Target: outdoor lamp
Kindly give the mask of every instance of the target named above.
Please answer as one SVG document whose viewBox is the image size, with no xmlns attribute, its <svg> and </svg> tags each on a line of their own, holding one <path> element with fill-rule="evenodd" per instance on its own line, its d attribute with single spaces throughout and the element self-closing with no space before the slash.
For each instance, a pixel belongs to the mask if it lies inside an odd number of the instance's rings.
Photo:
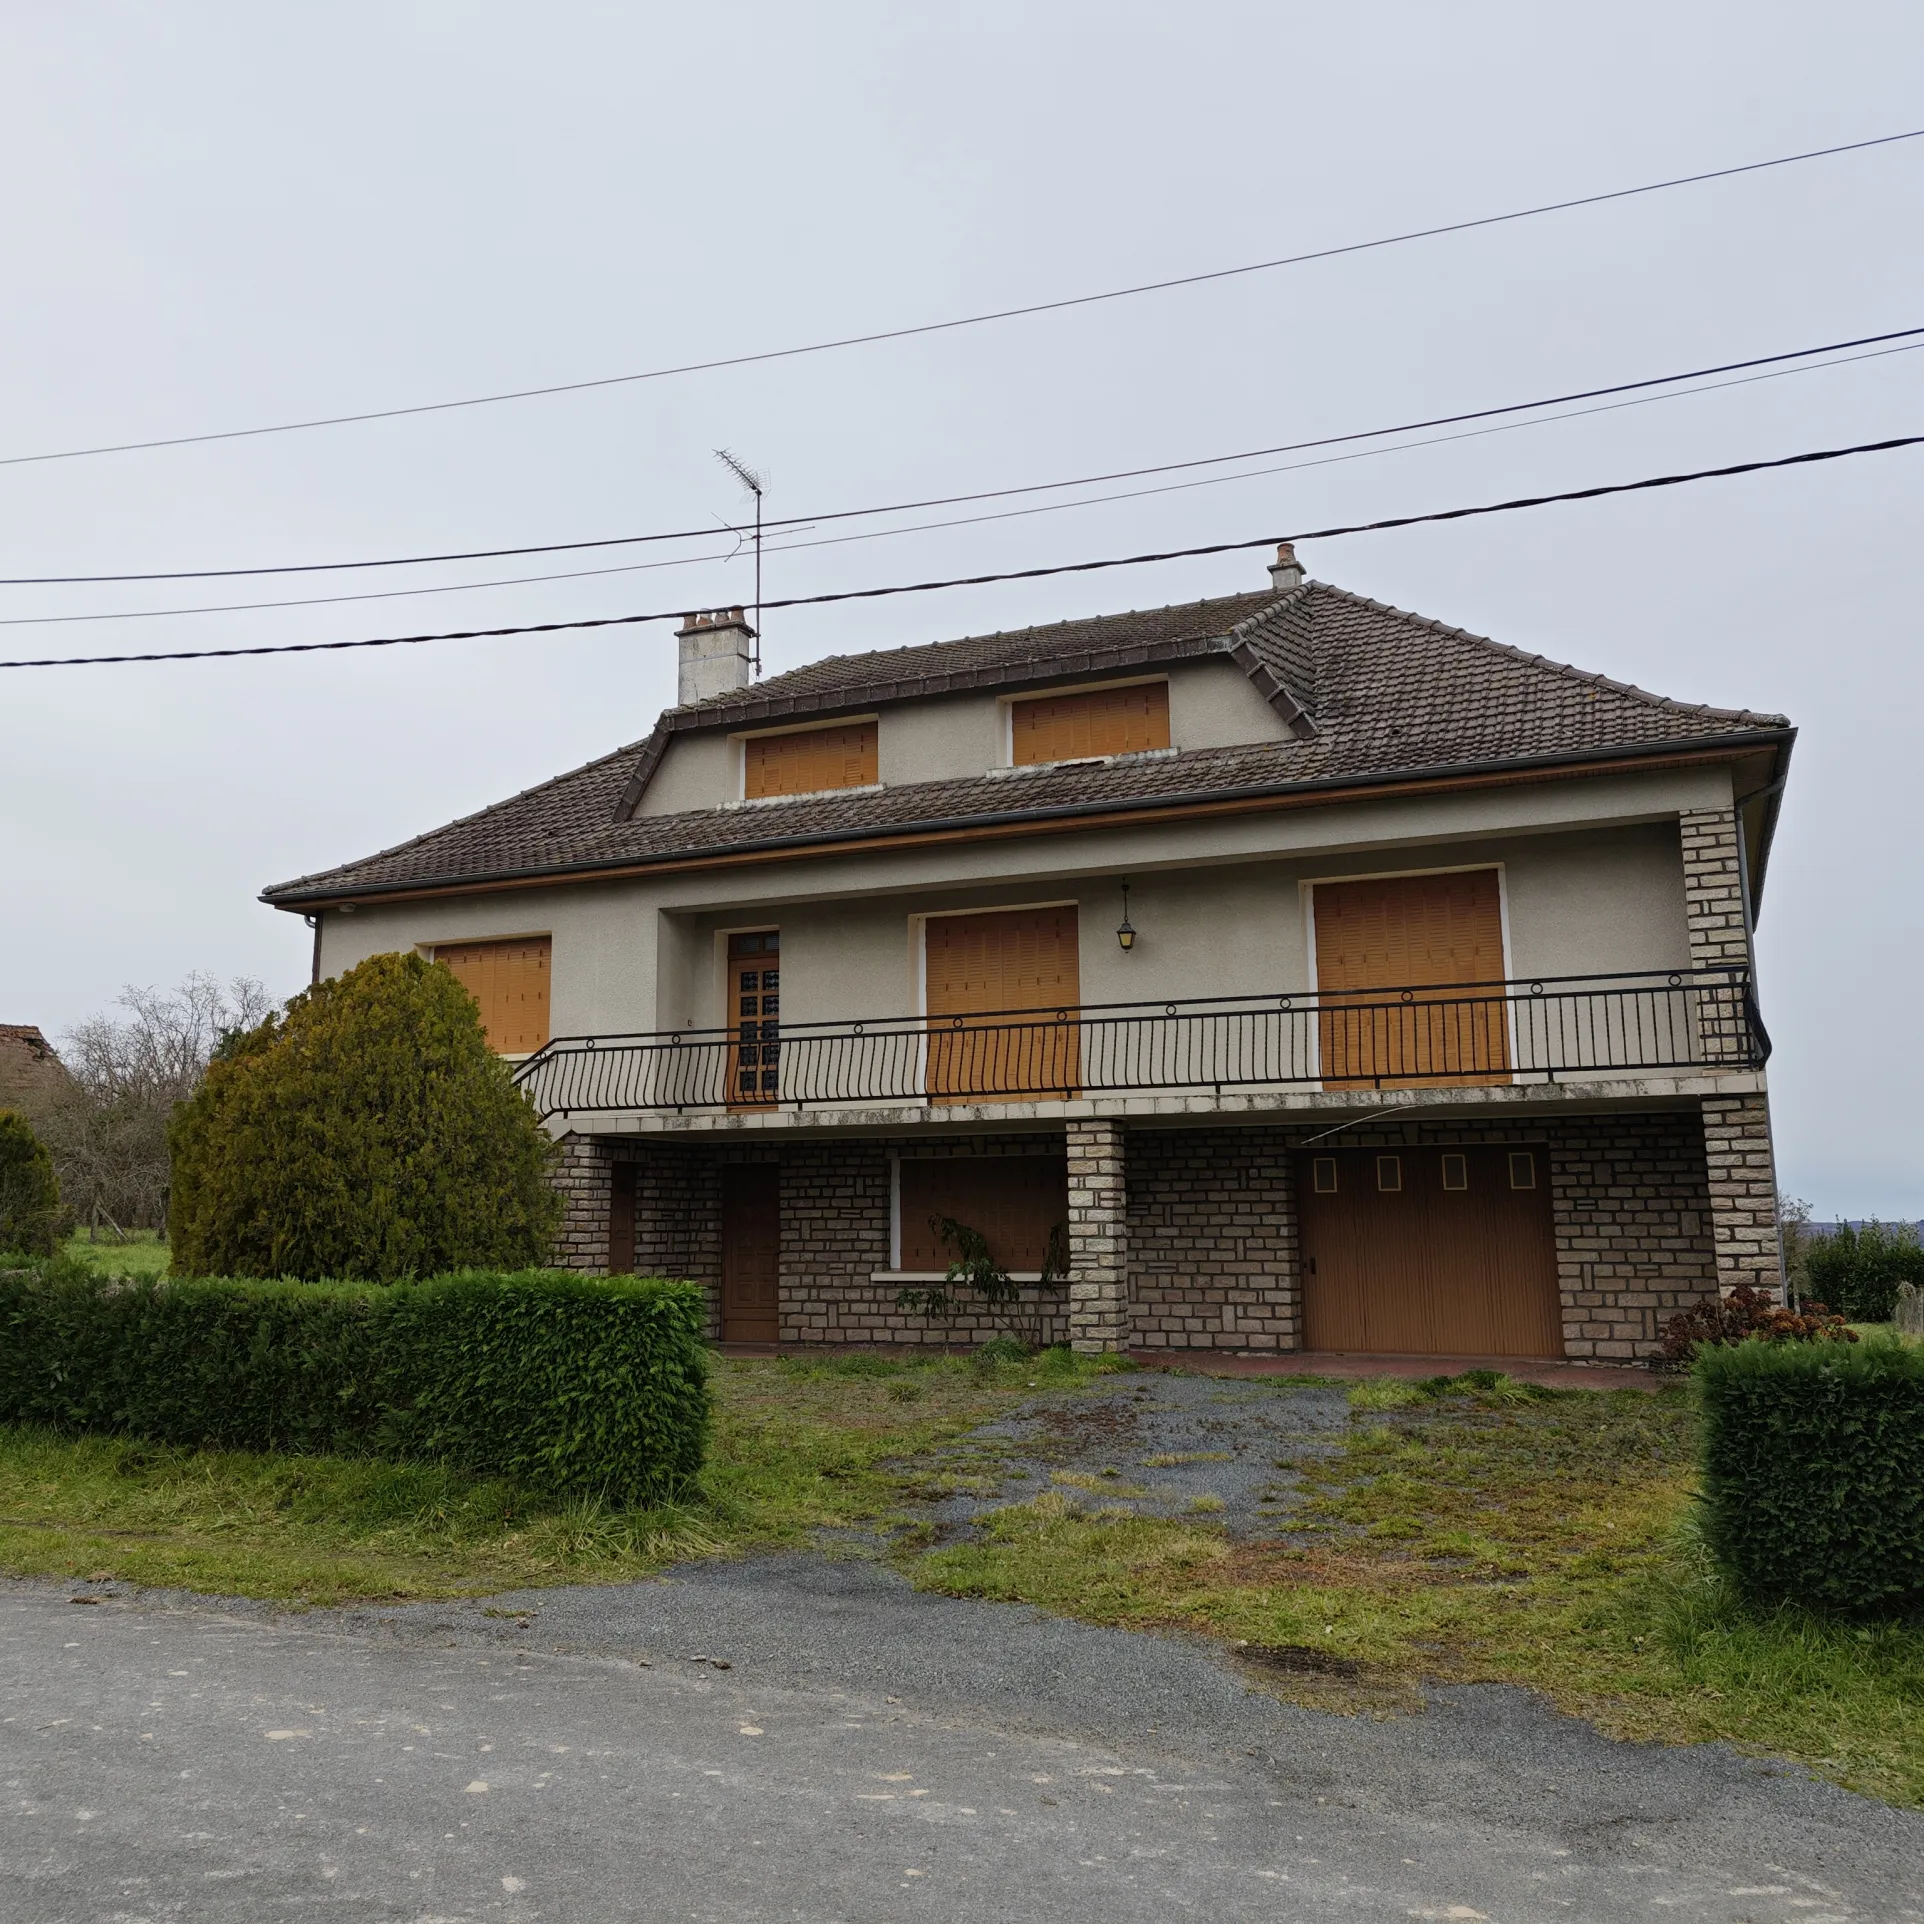
<svg viewBox="0 0 1924 1924">
<path fill-rule="evenodd" d="M 1129 920 L 1128 911 L 1128 900 L 1130 884 L 1125 881 L 1121 885 L 1123 900 L 1123 917 L 1115 933 L 1120 947 L 1125 953 L 1133 949 L 1136 939 L 1136 932 Z"/>
</svg>

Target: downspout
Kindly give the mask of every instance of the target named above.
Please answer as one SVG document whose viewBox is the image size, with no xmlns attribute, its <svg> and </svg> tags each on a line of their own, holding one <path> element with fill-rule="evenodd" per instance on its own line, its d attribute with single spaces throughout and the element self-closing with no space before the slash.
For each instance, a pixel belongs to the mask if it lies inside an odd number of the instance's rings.
<svg viewBox="0 0 1924 1924">
<path fill-rule="evenodd" d="M 1766 1040 L 1766 1061 L 1768 1056 L 1768 1033 L 1763 1026 L 1757 990 L 1757 973 L 1749 864 L 1742 814 L 1745 806 L 1783 791 L 1788 778 L 1787 772 L 1772 783 L 1734 798 L 1732 811 L 1739 866 L 1740 886 L 1750 973 L 1752 1018 Z M 1777 1181 L 1773 1127 L 1773 1216 L 1779 1260 L 1780 1285 L 1784 1302 L 1794 1308 L 1791 1277 L 1788 1267 L 1782 1212 L 1782 1191 Z"/>
<path fill-rule="evenodd" d="M 321 978 L 322 913 L 318 912 L 303 917 L 312 930 L 313 934 L 310 986 L 317 986 Z"/>
</svg>

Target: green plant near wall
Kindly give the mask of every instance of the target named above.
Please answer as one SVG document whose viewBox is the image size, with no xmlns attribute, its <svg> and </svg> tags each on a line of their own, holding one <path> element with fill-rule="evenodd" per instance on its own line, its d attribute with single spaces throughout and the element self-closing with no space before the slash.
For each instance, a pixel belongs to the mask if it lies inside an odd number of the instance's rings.
<svg viewBox="0 0 1924 1924">
<path fill-rule="evenodd" d="M 311 988 L 266 1023 L 223 1042 L 198 1093 L 178 1111 L 169 1137 L 174 1161 L 168 1226 L 175 1274 L 392 1281 L 468 1268 L 522 1270 L 546 1262 L 562 1204 L 548 1181 L 555 1151 L 504 1062 L 488 1048 L 476 1003 L 450 972 L 412 954 L 386 954 Z"/>
<path fill-rule="evenodd" d="M 52 1255 L 65 1223 L 52 1159 L 25 1116 L 14 1110 L 0 1110 L 0 1251 L 34 1255 Z"/>
<path fill-rule="evenodd" d="M 1068 1224 L 1060 1222 L 1049 1231 L 1040 1278 L 1034 1285 L 1017 1282 L 995 1259 L 984 1233 L 949 1216 L 930 1217 L 930 1229 L 942 1246 L 953 1253 L 942 1284 L 898 1291 L 897 1306 L 927 1314 L 950 1330 L 966 1305 L 960 1292 L 967 1291 L 983 1303 L 996 1327 L 1031 1350 L 1043 1345 L 1046 1299 L 1061 1295 L 1069 1270 Z"/>
</svg>

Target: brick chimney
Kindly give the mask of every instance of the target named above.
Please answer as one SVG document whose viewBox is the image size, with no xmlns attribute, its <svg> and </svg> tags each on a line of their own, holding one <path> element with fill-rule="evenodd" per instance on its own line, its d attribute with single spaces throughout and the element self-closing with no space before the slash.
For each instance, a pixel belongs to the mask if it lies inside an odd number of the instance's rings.
<svg viewBox="0 0 1924 1924">
<path fill-rule="evenodd" d="M 1286 541 L 1278 544 L 1275 560 L 1268 571 L 1275 590 L 1279 595 L 1288 594 L 1301 586 L 1305 578 L 1305 572 L 1296 555 L 1292 543 Z"/>
<path fill-rule="evenodd" d="M 755 634 L 741 607 L 689 614 L 678 631 L 679 657 L 678 703 L 685 706 L 748 686 L 751 680 Z"/>
</svg>

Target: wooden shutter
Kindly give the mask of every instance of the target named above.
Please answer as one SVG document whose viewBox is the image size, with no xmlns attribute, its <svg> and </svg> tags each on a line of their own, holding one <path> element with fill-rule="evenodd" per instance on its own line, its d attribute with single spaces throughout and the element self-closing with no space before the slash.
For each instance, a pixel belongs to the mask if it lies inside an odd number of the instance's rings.
<svg viewBox="0 0 1924 1924">
<path fill-rule="evenodd" d="M 908 1271 L 943 1271 L 958 1253 L 937 1239 L 930 1220 L 946 1217 L 976 1229 L 987 1238 L 992 1258 L 1009 1272 L 1041 1271 L 1052 1231 L 1067 1222 L 1066 1161 L 1063 1155 L 906 1158 L 899 1165 L 900 1267 Z"/>
<path fill-rule="evenodd" d="M 1068 693 L 1011 703 L 1012 762 L 1017 766 L 1143 751 L 1170 746 L 1168 687 L 1164 681 L 1125 687 Z"/>
<path fill-rule="evenodd" d="M 1507 1080 L 1508 1048 L 1499 877 L 1494 868 L 1458 873 L 1317 884 L 1314 893 L 1318 986 L 1324 1005 L 1320 1026 L 1323 1078 L 1326 1084 L 1425 1082 L 1448 1086 Z"/>
<path fill-rule="evenodd" d="M 489 1043 L 498 1054 L 527 1055 L 544 1047 L 549 1039 L 551 937 L 539 936 L 436 946 L 433 960 L 447 967 L 477 1001 Z"/>
<path fill-rule="evenodd" d="M 874 784 L 878 779 L 878 724 L 872 720 L 798 732 L 749 738 L 744 744 L 744 795 L 747 799 L 806 793 Z"/>
<path fill-rule="evenodd" d="M 969 1100 L 981 1097 L 1045 1097 L 1073 1092 L 1078 1072 L 1079 959 L 1077 909 L 1072 906 L 930 918 L 926 925 L 926 1006 L 930 1021 L 929 1092 L 934 1100 Z M 966 1020 L 1029 1011 L 1013 1020 Z"/>
</svg>

